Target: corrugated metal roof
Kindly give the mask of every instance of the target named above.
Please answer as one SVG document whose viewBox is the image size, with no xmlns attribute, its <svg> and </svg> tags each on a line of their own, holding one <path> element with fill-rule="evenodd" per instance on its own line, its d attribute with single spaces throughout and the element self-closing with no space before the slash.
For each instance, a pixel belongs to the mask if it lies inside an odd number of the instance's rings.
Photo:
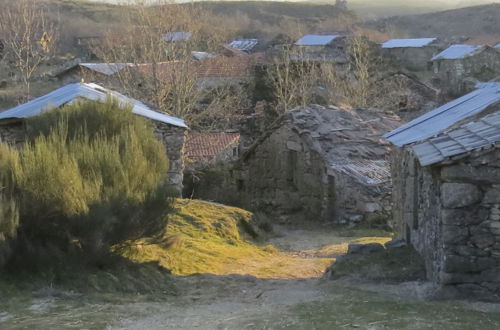
<svg viewBox="0 0 500 330">
<path fill-rule="evenodd" d="M 382 48 L 418 48 L 426 46 L 438 39 L 436 38 L 417 38 L 415 39 L 392 39 L 387 41 L 382 44 Z"/>
<path fill-rule="evenodd" d="M 384 135 L 385 138 L 396 146 L 402 146 L 429 138 L 435 136 L 458 122 L 481 112 L 491 105 L 500 101 L 500 85 L 492 84 L 489 83 L 482 88 L 480 88 L 466 95 L 444 105 Z"/>
<path fill-rule="evenodd" d="M 460 59 L 472 55 L 479 50 L 485 47 L 480 45 L 453 45 L 436 55 L 431 59 L 432 61 L 436 60 L 445 59 Z"/>
<path fill-rule="evenodd" d="M 21 105 L 0 113 L 0 120 L 14 118 L 26 118 L 38 115 L 48 108 L 57 108 L 81 98 L 86 99 L 104 102 L 109 95 L 117 100 L 122 105 L 132 105 L 132 113 L 154 120 L 169 124 L 175 126 L 187 128 L 183 120 L 178 118 L 154 111 L 141 102 L 125 96 L 121 94 L 104 88 L 96 84 L 90 83 L 73 83 L 53 91 L 52 92 Z"/>
<path fill-rule="evenodd" d="M 428 140 L 412 147 L 421 165 L 426 166 L 440 162 L 450 157 L 457 156 L 475 150 L 493 146 L 495 143 L 500 141 L 500 111 L 486 116 L 476 121 L 470 122 L 448 132 L 444 133 L 437 137 Z"/>
<path fill-rule="evenodd" d="M 329 44 L 334 40 L 340 36 L 338 35 L 320 35 L 310 34 L 304 36 L 297 41 L 295 45 L 304 46 L 325 46 Z"/>
<path fill-rule="evenodd" d="M 116 73 L 124 68 L 128 66 L 132 66 L 132 64 L 130 63 L 79 63 L 79 65 L 91 70 L 110 76 Z"/>
<path fill-rule="evenodd" d="M 495 46 L 493 46 L 495 47 L 493 48 L 500 49 L 500 43 Z"/>
<path fill-rule="evenodd" d="M 164 41 L 170 42 L 181 41 L 186 41 L 190 39 L 192 35 L 192 32 L 178 31 L 180 32 L 168 32 L 163 34 L 163 37 Z"/>
<path fill-rule="evenodd" d="M 229 47 L 235 48 L 242 51 L 248 52 L 252 50 L 258 43 L 258 39 L 237 39 L 239 40 L 235 40 L 228 44 Z"/>
<path fill-rule="evenodd" d="M 217 55 L 212 53 L 204 52 L 200 52 L 195 51 L 191 52 L 191 54 L 194 58 L 198 60 L 202 60 L 204 59 L 217 57 Z"/>
</svg>

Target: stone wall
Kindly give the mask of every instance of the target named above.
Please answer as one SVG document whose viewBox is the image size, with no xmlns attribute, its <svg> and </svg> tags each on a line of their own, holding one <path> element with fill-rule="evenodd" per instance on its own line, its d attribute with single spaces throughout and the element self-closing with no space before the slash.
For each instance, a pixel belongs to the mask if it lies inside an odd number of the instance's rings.
<svg viewBox="0 0 500 330">
<path fill-rule="evenodd" d="M 184 147 L 186 139 L 186 129 L 184 128 L 178 127 L 155 121 L 153 123 L 155 127 L 155 133 L 158 139 L 159 139 L 164 143 L 168 157 L 169 163 L 169 167 L 167 175 L 167 180 L 170 186 L 176 191 L 178 196 L 182 196 L 184 165 Z"/>
<path fill-rule="evenodd" d="M 182 192 L 183 175 L 184 167 L 184 161 L 183 157 L 186 129 L 159 122 L 153 121 L 156 137 L 165 144 L 169 162 L 169 169 L 167 175 L 167 179 L 169 184 L 177 193 L 180 196 Z M 8 143 L 15 146 L 19 146 L 26 141 L 25 126 L 23 121 L 16 120 L 16 121 L 7 120 L 0 123 L 0 141 Z"/>
<path fill-rule="evenodd" d="M 483 51 L 475 55 L 455 60 L 438 60 L 433 63 L 434 72 L 438 78 L 440 86 L 444 92 L 452 96 L 460 96 L 470 91 L 467 84 L 464 80 L 468 78 L 473 78 L 479 81 L 488 81 L 497 77 L 500 73 L 500 53 L 492 48 L 488 48 Z"/>
<path fill-rule="evenodd" d="M 300 135 L 285 125 L 272 133 L 265 141 L 261 142 L 244 163 L 239 164 L 233 174 L 242 205 L 252 210 L 258 210 L 277 215 L 295 215 L 304 221 L 328 221 L 344 224 L 376 219 L 390 216 L 390 199 L 387 198 L 390 194 L 379 187 L 368 188 L 349 176 L 334 170 L 326 163 L 324 157 L 309 147 L 314 141 L 306 141 L 310 136 Z"/>
<path fill-rule="evenodd" d="M 429 64 L 432 57 L 439 52 L 439 48 L 435 46 L 427 46 L 425 47 L 417 47 L 395 48 L 383 49 L 383 52 L 390 55 L 392 57 L 401 65 L 406 68 L 412 71 L 422 71 L 430 69 Z"/>
<path fill-rule="evenodd" d="M 442 166 L 421 167 L 408 151 L 398 151 L 396 157 L 400 162 L 395 163 L 393 183 L 394 214 L 398 236 L 406 238 L 424 258 L 429 279 L 441 285 L 443 289 L 461 294 L 479 296 L 485 299 L 496 299 L 500 293 L 500 151 L 496 151 L 474 156 L 454 164 Z"/>
<path fill-rule="evenodd" d="M 14 146 L 18 146 L 22 144 L 26 139 L 25 132 L 25 127 L 23 122 L 18 120 L 13 121 L 9 120 L 0 121 L 0 142 L 4 142 Z"/>
</svg>

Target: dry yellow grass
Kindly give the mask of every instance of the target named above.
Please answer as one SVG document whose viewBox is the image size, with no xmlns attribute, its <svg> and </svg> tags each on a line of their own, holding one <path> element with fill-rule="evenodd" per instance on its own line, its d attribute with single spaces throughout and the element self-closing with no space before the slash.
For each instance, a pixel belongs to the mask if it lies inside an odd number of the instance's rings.
<svg viewBox="0 0 500 330">
<path fill-rule="evenodd" d="M 158 239 L 145 238 L 134 242 L 128 243 L 122 251 L 124 256 L 136 262 L 157 262 L 162 266 L 169 269 L 176 275 L 189 275 L 197 273 L 209 273 L 218 275 L 235 274 L 244 274 L 251 275 L 261 278 L 279 278 L 284 279 L 320 277 L 328 266 L 335 260 L 333 256 L 337 254 L 345 253 L 350 242 L 364 243 L 373 242 L 383 243 L 391 238 L 383 237 L 349 238 L 341 244 L 326 246 L 318 250 L 295 252 L 281 252 L 271 245 L 260 245 L 251 239 L 248 228 L 252 227 L 253 214 L 245 210 L 197 200 L 192 201 L 179 199 L 175 205 L 175 210 L 169 217 L 169 222 L 166 235 Z"/>
</svg>

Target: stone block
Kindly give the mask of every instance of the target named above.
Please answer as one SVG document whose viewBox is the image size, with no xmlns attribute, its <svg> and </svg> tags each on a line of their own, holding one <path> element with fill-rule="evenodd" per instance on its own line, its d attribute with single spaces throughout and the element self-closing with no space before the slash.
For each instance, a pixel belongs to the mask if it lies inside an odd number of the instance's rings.
<svg viewBox="0 0 500 330">
<path fill-rule="evenodd" d="M 443 242 L 446 244 L 456 244 L 461 243 L 466 241 L 469 235 L 469 231 L 466 227 L 452 226 L 448 225 L 444 225 L 443 227 L 442 234 Z"/>
<path fill-rule="evenodd" d="M 441 187 L 441 199 L 442 203 L 445 208 L 459 208 L 471 205 L 476 203 L 480 201 L 482 197 L 482 193 L 481 192 L 476 185 L 468 183 L 444 183 Z"/>
<path fill-rule="evenodd" d="M 486 233 L 482 234 L 479 234 L 472 236 L 470 240 L 474 245 L 480 249 L 484 249 L 492 246 L 495 245 L 495 236 L 494 236 L 490 233 Z"/>
<path fill-rule="evenodd" d="M 483 203 L 487 204 L 491 204 L 500 203 L 500 185 L 493 185 L 492 187 L 487 190 L 483 199 Z"/>
<path fill-rule="evenodd" d="M 446 225 L 466 225 L 477 224 L 485 220 L 488 216 L 488 211 L 485 209 L 479 209 L 478 211 L 474 211 L 461 209 L 443 209 L 441 212 L 442 223 Z"/>
<path fill-rule="evenodd" d="M 473 166 L 465 164 L 457 164 L 459 165 L 450 166 L 442 168 L 441 173 L 441 177 L 446 181 L 454 181 L 475 182 L 495 184 L 500 184 L 500 168 L 496 168 L 484 166 L 473 167 Z"/>
<path fill-rule="evenodd" d="M 490 268 L 495 265 L 495 261 L 490 258 L 482 258 L 468 257 L 453 255 L 446 255 L 444 262 L 443 270 L 448 273 L 470 273 L 479 272 Z"/>
</svg>

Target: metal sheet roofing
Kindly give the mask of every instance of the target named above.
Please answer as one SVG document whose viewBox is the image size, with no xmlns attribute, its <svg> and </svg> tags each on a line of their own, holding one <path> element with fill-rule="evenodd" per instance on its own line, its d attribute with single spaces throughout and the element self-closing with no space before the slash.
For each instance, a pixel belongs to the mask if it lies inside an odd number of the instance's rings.
<svg viewBox="0 0 500 330">
<path fill-rule="evenodd" d="M 164 41 L 170 42 L 181 41 L 186 41 L 190 39 L 192 35 L 192 32 L 178 31 L 180 32 L 168 32 L 163 34 L 163 37 Z"/>
<path fill-rule="evenodd" d="M 108 96 L 115 98 L 122 106 L 131 105 L 133 113 L 153 120 L 180 127 L 187 128 L 183 120 L 178 118 L 154 111 L 146 105 L 141 102 L 125 96 L 119 93 L 106 89 L 96 84 L 90 83 L 73 83 L 60 88 L 40 97 L 21 105 L 0 113 L 0 120 L 4 119 L 19 118 L 26 118 L 38 115 L 50 108 L 57 108 L 83 98 L 91 100 L 104 102 Z"/>
<path fill-rule="evenodd" d="M 431 59 L 432 61 L 436 60 L 445 59 L 460 59 L 465 57 L 470 56 L 476 52 L 477 51 L 484 47 L 485 46 L 477 45 L 453 45 L 451 46 L 440 53 L 436 55 Z"/>
<path fill-rule="evenodd" d="M 338 35 L 320 35 L 310 34 L 304 36 L 297 41 L 295 45 L 304 46 L 325 46 L 329 44 L 334 40 L 340 36 Z"/>
<path fill-rule="evenodd" d="M 387 41 L 382 44 L 382 48 L 418 48 L 426 46 L 438 39 L 436 38 L 417 38 L 415 39 L 392 39 Z"/>
<path fill-rule="evenodd" d="M 494 48 L 499 49 L 500 49 L 500 43 L 496 45 L 495 44 Z"/>
<path fill-rule="evenodd" d="M 191 54 L 194 58 L 198 60 L 202 60 L 204 59 L 217 57 L 217 55 L 212 53 L 204 52 L 200 52 L 195 51 L 191 52 Z"/>
<path fill-rule="evenodd" d="M 498 112 L 485 116 L 476 121 L 470 122 L 448 132 L 444 133 L 437 137 L 428 140 L 412 147 L 421 165 L 426 166 L 440 162 L 452 157 L 467 153 L 479 149 L 491 147 L 496 143 L 500 141 L 500 110 Z"/>
<path fill-rule="evenodd" d="M 133 65 L 129 63 L 79 63 L 79 65 L 88 69 L 110 76 L 116 73 L 124 68 L 128 66 L 129 66 Z"/>
<path fill-rule="evenodd" d="M 491 105 L 500 101 L 500 85 L 489 83 L 480 88 L 470 93 L 431 111 L 400 127 L 384 135 L 386 139 L 395 145 L 400 147 L 408 144 L 420 141 L 435 136 L 458 122 L 481 112 Z"/>
<path fill-rule="evenodd" d="M 248 52 L 252 50 L 258 43 L 258 39 L 238 39 L 240 40 L 235 40 L 228 44 L 229 47 L 235 48 L 242 51 Z"/>
</svg>

